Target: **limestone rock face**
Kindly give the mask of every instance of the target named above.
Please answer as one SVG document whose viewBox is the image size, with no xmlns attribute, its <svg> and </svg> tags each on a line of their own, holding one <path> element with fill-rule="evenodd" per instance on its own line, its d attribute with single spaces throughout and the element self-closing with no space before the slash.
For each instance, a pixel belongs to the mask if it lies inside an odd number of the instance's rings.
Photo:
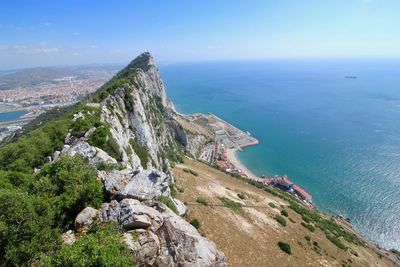
<svg viewBox="0 0 400 267">
<path fill-rule="evenodd" d="M 97 171 L 97 178 L 103 182 L 105 189 L 111 201 L 103 204 L 99 210 L 89 207 L 81 211 L 75 219 L 75 230 L 80 233 L 86 233 L 95 221 L 117 223 L 124 232 L 123 238 L 135 257 L 135 265 L 142 266 L 226 266 L 226 259 L 223 253 L 217 249 L 214 243 L 200 235 L 194 227 L 181 217 L 186 214 L 187 208 L 182 202 L 170 196 L 170 186 L 174 184 L 174 177 L 167 157 L 182 156 L 182 145 L 194 155 L 205 137 L 189 136 L 175 119 L 176 113 L 172 104 L 168 99 L 153 58 L 149 53 L 144 53 L 117 74 L 114 79 L 118 87 L 108 91 L 100 103 L 87 103 L 99 109 L 100 119 L 109 129 L 121 154 L 121 161 L 118 162 L 104 151 L 89 144 L 88 139 L 96 128 L 89 129 L 82 137 L 76 137 L 69 134 L 65 139 L 64 148 L 53 157 L 56 161 L 62 154 L 70 156 L 80 155 L 91 165 L 97 167 L 103 164 L 111 166 L 124 166 L 125 170 Z M 177 208 L 178 215 L 157 200 L 159 196 L 170 197 Z M 75 236 L 72 232 L 63 234 L 64 243 L 73 243 Z M 73 120 L 84 118 L 85 114 L 81 112 L 74 115 Z"/>
<path fill-rule="evenodd" d="M 222 252 L 218 250 L 215 244 L 211 241 L 201 236 L 196 229 L 182 218 L 174 213 L 165 206 L 161 204 L 159 207 L 164 218 L 164 224 L 160 229 L 158 235 L 160 236 L 161 244 L 161 254 L 157 260 L 158 266 L 226 266 L 226 257 Z"/>
<path fill-rule="evenodd" d="M 70 145 L 65 145 L 61 152 L 63 154 L 73 157 L 79 155 L 83 157 L 90 165 L 97 166 L 101 164 L 112 165 L 116 165 L 117 161 L 106 153 L 106 152 L 99 148 L 91 146 L 90 144 L 83 140 L 79 139 L 73 141 L 69 140 L 74 138 L 68 137 Z"/>
<path fill-rule="evenodd" d="M 187 207 L 179 200 L 175 198 L 172 198 L 172 200 L 174 203 L 177 209 L 178 214 L 179 216 L 183 216 L 185 215 L 187 211 Z"/>
<path fill-rule="evenodd" d="M 136 260 L 135 264 L 138 266 L 154 266 L 156 260 L 160 252 L 160 242 L 158 236 L 153 233 L 153 232 L 140 229 L 130 232 L 124 233 L 124 240 L 133 253 Z"/>
<path fill-rule="evenodd" d="M 186 146 L 186 141 L 185 134 L 173 117 L 176 112 L 172 104 L 169 100 L 152 56 L 148 53 L 144 53 L 132 62 L 118 74 L 122 78 L 130 75 L 135 77 L 135 81 L 124 85 L 117 89 L 103 100 L 100 116 L 102 121 L 108 124 L 113 137 L 121 148 L 123 163 L 129 166 L 133 170 L 153 168 L 163 171 L 163 155 L 167 146 L 169 150 L 175 150 L 176 147 L 170 145 L 179 142 Z M 137 153 L 131 143 L 138 144 L 147 150 L 149 154 L 149 159 L 146 166 L 142 166 Z"/>
<path fill-rule="evenodd" d="M 122 228 L 126 230 L 143 229 L 148 229 L 154 232 L 158 230 L 163 223 L 163 218 L 161 214 L 156 210 L 146 205 L 135 199 L 125 199 L 120 202 L 114 201 L 110 203 L 103 204 L 103 205 L 99 213 L 99 217 L 100 221 L 113 221 L 118 223 Z"/>
<path fill-rule="evenodd" d="M 120 224 L 123 228 L 127 230 L 136 229 L 147 229 L 151 228 L 153 232 L 157 231 L 161 226 L 163 222 L 163 219 L 160 213 L 156 210 L 140 203 L 138 200 L 132 199 L 125 199 L 120 202 Z"/>
<path fill-rule="evenodd" d="M 91 207 L 87 207 L 79 213 L 75 220 L 75 227 L 76 231 L 80 232 L 84 232 L 88 230 L 92 224 L 97 218 L 98 212 L 98 210 Z"/>
<path fill-rule="evenodd" d="M 99 172 L 98 176 L 104 183 L 106 190 L 113 198 L 118 199 L 130 198 L 137 199 L 142 201 L 151 200 L 160 195 L 169 195 L 169 187 L 171 183 L 171 178 L 164 173 L 156 170 L 144 170 L 136 172 L 133 172 L 127 169 L 122 171 L 114 170 L 108 173 L 104 172 Z"/>
<path fill-rule="evenodd" d="M 100 209 L 99 213 L 99 217 L 100 221 L 112 221 L 118 223 L 120 219 L 120 206 L 118 202 L 119 201 L 113 200 L 109 203 L 103 203 Z"/>
</svg>

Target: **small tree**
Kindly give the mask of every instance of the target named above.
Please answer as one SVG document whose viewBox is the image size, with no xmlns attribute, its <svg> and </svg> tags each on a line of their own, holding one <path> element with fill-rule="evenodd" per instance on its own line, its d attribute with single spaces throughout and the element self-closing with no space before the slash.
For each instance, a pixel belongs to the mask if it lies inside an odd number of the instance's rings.
<svg viewBox="0 0 400 267">
<path fill-rule="evenodd" d="M 290 255 L 291 255 L 291 248 L 289 244 L 284 242 L 279 241 L 278 243 L 278 247 L 279 246 L 281 250 Z"/>
<path fill-rule="evenodd" d="M 200 221 L 199 220 L 195 218 L 196 219 L 191 220 L 190 224 L 196 228 L 197 229 L 201 228 L 200 227 Z"/>
</svg>

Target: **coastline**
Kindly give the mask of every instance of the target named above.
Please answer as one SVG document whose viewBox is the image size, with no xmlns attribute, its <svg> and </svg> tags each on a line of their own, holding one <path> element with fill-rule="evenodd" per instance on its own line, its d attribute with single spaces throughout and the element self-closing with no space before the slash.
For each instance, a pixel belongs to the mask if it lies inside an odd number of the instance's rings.
<svg viewBox="0 0 400 267">
<path fill-rule="evenodd" d="M 257 178 L 257 176 L 250 170 L 246 166 L 239 158 L 237 155 L 238 151 L 239 153 L 242 147 L 240 149 L 236 148 L 231 148 L 226 150 L 227 152 L 227 159 L 238 169 L 244 174 L 250 178 Z M 255 145 L 257 144 L 253 144 L 251 145 Z"/>
</svg>

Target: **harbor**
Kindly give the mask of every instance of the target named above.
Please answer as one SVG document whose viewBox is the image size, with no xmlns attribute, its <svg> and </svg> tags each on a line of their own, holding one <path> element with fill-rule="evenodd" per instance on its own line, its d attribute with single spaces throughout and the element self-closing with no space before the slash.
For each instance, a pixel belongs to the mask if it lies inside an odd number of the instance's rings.
<svg viewBox="0 0 400 267">
<path fill-rule="evenodd" d="M 312 205 L 312 195 L 293 182 L 285 175 L 276 175 L 273 177 L 259 177 L 249 170 L 238 158 L 236 153 L 240 151 L 245 147 L 255 145 L 259 143 L 257 139 L 253 137 L 249 131 L 245 132 L 221 119 L 213 114 L 210 113 L 206 115 L 202 114 L 198 114 L 186 116 L 190 121 L 208 129 L 212 136 L 213 141 L 206 144 L 203 149 L 199 157 L 201 161 L 214 166 L 226 172 L 239 175 L 243 178 L 262 183 L 267 186 L 271 186 L 279 189 L 293 195 L 308 205 Z"/>
</svg>

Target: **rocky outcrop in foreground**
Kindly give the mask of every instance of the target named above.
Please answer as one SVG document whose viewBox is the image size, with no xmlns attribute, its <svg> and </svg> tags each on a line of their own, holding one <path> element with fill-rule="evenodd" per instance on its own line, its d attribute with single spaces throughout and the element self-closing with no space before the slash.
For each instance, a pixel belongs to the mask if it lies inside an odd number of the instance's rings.
<svg viewBox="0 0 400 267">
<path fill-rule="evenodd" d="M 123 232 L 123 238 L 134 256 L 136 266 L 226 266 L 226 257 L 211 241 L 201 236 L 196 229 L 182 217 L 187 212 L 184 204 L 169 194 L 175 182 L 166 155 L 175 155 L 181 146 L 190 148 L 186 134 L 178 122 L 174 120 L 174 108 L 166 96 L 164 87 L 150 54 L 146 53 L 137 58 L 110 81 L 120 82 L 100 103 L 89 103 L 85 105 L 99 109 L 99 119 L 109 130 L 120 154 L 119 159 L 114 158 L 105 151 L 91 144 L 90 138 L 96 131 L 96 126 L 79 137 L 71 134 L 67 136 L 63 149 L 54 153 L 53 160 L 57 160 L 62 155 L 74 156 L 79 154 L 91 165 L 97 167 L 102 166 L 104 170 L 98 170 L 97 177 L 102 182 L 111 202 L 103 203 L 100 209 L 87 207 L 79 213 L 75 220 L 75 232 L 84 235 L 95 223 L 114 222 L 118 224 Z M 61 236 L 65 244 L 73 244 L 78 237 L 71 230 Z M 92 116 L 95 113 L 81 112 L 73 115 L 73 121 Z M 176 213 L 159 201 L 162 199 L 175 207 Z"/>
</svg>

